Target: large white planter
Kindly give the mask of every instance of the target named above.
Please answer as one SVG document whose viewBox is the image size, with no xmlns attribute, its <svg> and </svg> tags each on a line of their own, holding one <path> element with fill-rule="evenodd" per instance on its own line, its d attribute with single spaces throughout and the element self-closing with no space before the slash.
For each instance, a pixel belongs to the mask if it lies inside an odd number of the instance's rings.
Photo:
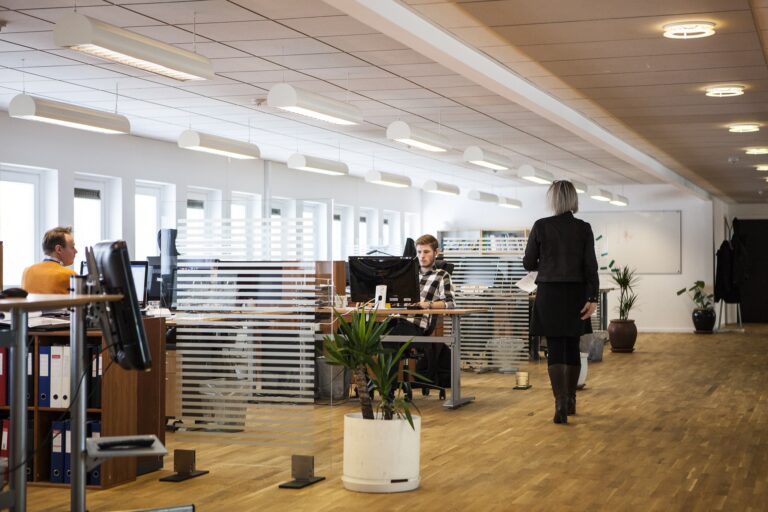
<svg viewBox="0 0 768 512">
<path fill-rule="evenodd" d="M 360 492 L 387 493 L 409 491 L 419 487 L 420 479 L 420 440 L 421 420 L 419 416 L 413 416 L 414 430 L 406 420 L 363 420 L 361 413 L 349 413 L 344 416 L 343 486 L 347 489 Z"/>
</svg>

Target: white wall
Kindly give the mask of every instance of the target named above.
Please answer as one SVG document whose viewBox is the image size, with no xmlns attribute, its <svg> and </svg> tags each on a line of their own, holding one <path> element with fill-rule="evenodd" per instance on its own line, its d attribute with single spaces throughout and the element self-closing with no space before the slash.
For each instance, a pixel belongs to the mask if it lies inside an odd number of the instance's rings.
<svg viewBox="0 0 768 512">
<path fill-rule="evenodd" d="M 732 221 L 733 218 L 748 219 L 768 219 L 768 204 L 735 204 L 733 205 L 729 205 L 729 214 Z"/>
<path fill-rule="evenodd" d="M 222 204 L 215 207 L 227 216 L 232 191 L 264 194 L 264 162 L 260 160 L 232 160 L 213 155 L 180 149 L 175 143 L 123 135 L 102 135 L 35 122 L 12 119 L 0 113 L 0 162 L 51 169 L 55 171 L 58 204 L 53 215 L 47 217 L 43 231 L 55 225 L 71 225 L 73 220 L 73 198 L 75 173 L 83 173 L 120 178 L 122 189 L 122 217 L 109 235 L 124 238 L 132 247 L 134 235 L 134 201 L 135 179 L 176 184 L 176 218 L 184 218 L 186 209 L 186 192 L 191 187 L 221 190 Z M 330 177 L 287 169 L 283 163 L 273 163 L 270 184 L 271 195 L 299 199 L 335 199 L 337 203 L 353 207 L 353 218 L 357 217 L 361 207 L 379 210 L 379 219 L 383 210 L 419 212 L 421 207 L 421 194 L 417 189 L 401 190 L 370 184 L 357 177 Z"/>
<path fill-rule="evenodd" d="M 682 210 L 682 274 L 642 275 L 637 289 L 639 304 L 630 316 L 636 320 L 639 331 L 690 331 L 692 327 L 691 317 L 692 303 L 685 297 L 677 297 L 675 291 L 702 279 L 711 287 L 713 283 L 713 207 L 712 202 L 685 195 L 674 187 L 663 185 L 624 186 L 621 193 L 629 198 L 630 206 L 625 209 L 634 211 L 673 210 Z M 426 231 L 431 232 L 448 229 L 502 229 L 529 228 L 537 218 L 552 215 L 545 207 L 546 186 L 518 188 L 517 198 L 523 201 L 524 208 L 519 210 L 504 209 L 492 204 L 471 201 L 463 197 L 458 199 L 426 194 L 423 201 L 423 215 Z M 615 211 L 617 207 L 598 202 L 581 195 L 579 208 L 583 211 Z M 615 292 L 611 292 L 608 299 L 612 314 L 616 301 Z"/>
</svg>

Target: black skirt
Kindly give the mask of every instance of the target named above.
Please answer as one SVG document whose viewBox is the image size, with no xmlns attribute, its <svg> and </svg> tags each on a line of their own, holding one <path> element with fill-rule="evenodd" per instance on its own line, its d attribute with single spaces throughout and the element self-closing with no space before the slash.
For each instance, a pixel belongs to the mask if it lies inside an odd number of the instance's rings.
<svg viewBox="0 0 768 512">
<path fill-rule="evenodd" d="M 587 301 L 587 292 L 585 283 L 554 282 L 537 283 L 537 290 L 530 322 L 530 334 L 536 336 L 561 336 L 576 337 L 586 334 L 592 333 L 591 323 L 590 319 L 584 320 L 580 319 L 580 312 Z"/>
</svg>

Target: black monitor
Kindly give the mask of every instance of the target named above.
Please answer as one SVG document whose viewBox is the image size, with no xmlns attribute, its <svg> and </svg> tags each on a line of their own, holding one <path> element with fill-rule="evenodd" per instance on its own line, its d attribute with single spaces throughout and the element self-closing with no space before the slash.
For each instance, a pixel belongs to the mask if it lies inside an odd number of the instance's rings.
<svg viewBox="0 0 768 512">
<path fill-rule="evenodd" d="M 139 308 L 137 293 L 133 278 L 127 245 L 124 240 L 100 242 L 93 246 L 92 252 L 87 251 L 89 274 L 98 274 L 101 292 L 109 294 L 123 294 L 123 300 L 108 303 L 98 316 L 102 332 L 112 360 L 125 369 L 149 370 L 152 363 L 150 351 Z"/>
<path fill-rule="evenodd" d="M 399 306 L 420 302 L 419 264 L 417 259 L 408 257 L 354 256 L 349 256 L 350 284 L 350 301 L 355 302 L 365 302 L 374 299 L 376 285 L 387 285 L 387 302 Z"/>
</svg>

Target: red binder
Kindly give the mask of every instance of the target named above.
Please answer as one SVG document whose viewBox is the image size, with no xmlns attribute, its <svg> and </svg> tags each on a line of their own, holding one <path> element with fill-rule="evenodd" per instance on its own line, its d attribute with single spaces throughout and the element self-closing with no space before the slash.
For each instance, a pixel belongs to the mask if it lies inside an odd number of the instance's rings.
<svg viewBox="0 0 768 512">
<path fill-rule="evenodd" d="M 8 366 L 7 355 L 8 355 L 7 348 L 3 347 L 0 350 L 0 405 L 4 406 L 9 405 L 7 394 Z"/>
</svg>

